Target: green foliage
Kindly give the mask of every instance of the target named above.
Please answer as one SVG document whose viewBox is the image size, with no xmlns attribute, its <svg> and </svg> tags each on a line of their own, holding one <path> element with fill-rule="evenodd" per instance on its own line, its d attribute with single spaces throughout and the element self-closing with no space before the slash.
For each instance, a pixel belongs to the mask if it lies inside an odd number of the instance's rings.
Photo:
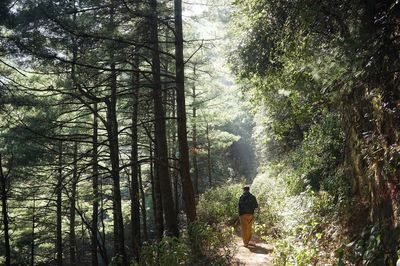
<svg viewBox="0 0 400 266">
<path fill-rule="evenodd" d="M 315 265 L 317 261 L 316 256 L 318 252 L 316 248 L 314 247 L 295 246 L 292 241 L 291 241 L 285 239 L 277 241 L 275 248 L 276 248 L 277 252 L 275 252 L 276 256 L 274 258 L 274 265 L 296 266 L 300 266 Z"/>
<path fill-rule="evenodd" d="M 142 249 L 139 263 L 133 263 L 132 265 L 148 266 L 165 265 L 169 265 L 173 266 L 180 265 L 231 265 L 232 255 L 229 246 L 232 238 L 233 232 L 224 225 L 209 225 L 202 222 L 196 222 L 189 225 L 189 228 L 183 232 L 181 238 L 169 237 L 164 237 L 160 242 L 146 243 Z"/>
<path fill-rule="evenodd" d="M 230 249 L 233 233 L 233 228 L 225 226 L 224 224 L 219 224 L 209 225 L 202 222 L 196 222 L 189 225 L 188 234 L 188 238 L 190 241 L 190 245 L 192 253 L 191 257 L 193 261 L 190 265 L 227 265 L 232 259 L 232 254 Z"/>
<path fill-rule="evenodd" d="M 276 155 L 269 159 L 268 175 L 275 176 L 276 182 L 283 182 L 280 187 L 284 187 L 285 193 L 292 195 L 297 195 L 310 188 L 316 191 L 323 190 L 327 191 L 338 198 L 348 196 L 350 188 L 349 181 L 344 172 L 343 165 L 344 161 L 343 152 L 344 138 L 340 118 L 336 115 L 331 113 L 327 113 L 320 117 L 320 121 L 311 125 L 309 129 L 304 134 L 303 140 L 297 148 L 283 155 Z M 274 145 L 273 140 L 269 139 L 266 144 Z M 262 150 L 259 154 L 263 154 Z"/>
<path fill-rule="evenodd" d="M 151 266 L 156 265 L 169 265 L 173 266 L 178 265 L 185 265 L 189 252 L 189 246 L 180 239 L 173 237 L 164 237 L 160 242 L 156 242 L 151 244 L 147 244 L 142 248 L 140 260 L 140 264 L 132 264 L 135 265 Z"/>
<path fill-rule="evenodd" d="M 242 193 L 242 189 L 243 185 L 239 184 L 232 184 L 222 187 L 218 187 L 207 190 L 204 194 L 201 195 L 197 206 L 198 210 L 197 212 L 200 220 L 210 224 L 219 224 L 221 223 L 232 226 L 238 222 L 238 199 Z"/>
<path fill-rule="evenodd" d="M 328 247 L 333 249 L 340 244 L 335 235 L 339 229 L 332 223 L 338 214 L 338 206 L 333 202 L 334 198 L 326 192 L 317 193 L 310 191 L 297 196 L 286 197 L 285 208 L 282 213 L 284 222 L 282 226 L 282 236 L 276 243 L 274 254 L 274 262 L 278 265 L 306 265 L 326 262 L 331 264 L 336 258 L 326 250 Z"/>
<path fill-rule="evenodd" d="M 265 196 L 260 201 L 268 203 L 269 212 L 261 211 L 261 220 L 264 224 L 255 224 L 255 231 L 266 238 L 277 231 L 280 238 L 275 244 L 274 261 L 275 265 L 307 265 L 325 262 L 330 263 L 336 260 L 329 252 L 329 248 L 336 249 L 340 241 L 332 235 L 339 230 L 333 222 L 339 213 L 340 203 L 349 195 L 350 187 L 349 180 L 345 175 L 343 149 L 345 140 L 341 118 L 338 111 L 332 108 L 338 98 L 334 92 L 321 94 L 321 90 L 332 87 L 343 72 L 345 63 L 335 61 L 337 56 L 335 52 L 329 53 L 316 50 L 311 51 L 309 40 L 295 37 L 298 46 L 290 46 L 291 41 L 282 36 L 282 54 L 277 54 L 281 64 L 278 68 L 272 65 L 268 66 L 264 72 L 259 72 L 250 77 L 245 75 L 245 80 L 253 85 L 250 91 L 256 114 L 256 123 L 261 133 L 255 132 L 263 142 L 257 146 L 260 159 L 268 164 L 266 173 L 272 177 L 268 183 L 264 176 L 264 185 L 256 179 L 253 185 L 253 191 L 261 190 Z M 273 187 L 267 192 L 261 187 Z"/>
<path fill-rule="evenodd" d="M 384 261 L 385 251 L 382 246 L 382 237 L 389 235 L 385 231 L 390 229 L 382 226 L 377 225 L 373 226 L 369 226 L 364 229 L 359 237 L 353 241 L 345 245 L 343 245 L 336 251 L 338 254 L 338 258 L 344 261 L 347 261 L 351 263 L 358 264 L 362 263 L 362 265 L 381 265 L 385 264 Z M 398 234 L 398 230 L 395 230 L 395 232 L 392 231 L 390 237 L 390 241 L 394 246 Z"/>
<path fill-rule="evenodd" d="M 284 206 L 284 201 L 286 193 L 286 190 L 283 183 L 278 179 L 274 178 L 273 171 L 269 169 L 255 178 L 251 187 L 252 192 L 256 197 L 258 201 L 259 207 L 255 214 L 254 224 L 253 228 L 255 233 L 263 238 L 273 237 L 277 237 L 281 234 L 281 230 L 280 226 L 282 221 L 282 217 L 280 212 Z"/>
<path fill-rule="evenodd" d="M 326 190 L 331 193 L 337 195 L 347 195 L 350 185 L 346 181 L 341 170 L 341 166 L 344 160 L 342 150 L 344 142 L 344 138 L 339 117 L 334 114 L 328 113 L 321 118 L 322 122 L 312 125 L 304 135 L 304 139 L 300 147 L 294 151 L 290 157 L 289 162 L 293 167 L 293 170 L 296 175 L 301 177 L 301 181 L 300 188 L 295 188 L 295 192 L 301 192 L 308 185 L 315 190 Z"/>
<path fill-rule="evenodd" d="M 282 222 L 283 236 L 276 249 L 282 253 L 276 257 L 278 265 L 302 265 L 332 263 L 333 255 L 323 253 L 337 248 L 344 237 L 339 219 L 345 219 L 349 209 L 358 207 L 348 203 L 354 200 L 369 202 L 372 215 L 368 217 L 360 215 L 368 223 L 375 222 L 396 224 L 396 213 L 391 207 L 399 196 L 393 184 L 398 183 L 398 120 L 398 82 L 395 75 L 398 67 L 398 43 L 392 42 L 392 36 L 397 35 L 397 28 L 387 25 L 395 25 L 398 18 L 399 5 L 396 1 L 382 2 L 327 1 L 323 2 L 307 1 L 247 0 L 234 2 L 236 9 L 232 30 L 235 34 L 236 48 L 231 54 L 232 68 L 238 76 L 254 110 L 256 147 L 261 163 L 260 172 L 272 173 L 278 181 L 272 183 L 263 177 L 253 183 L 253 189 L 263 191 L 266 196 L 262 199 L 269 210 L 261 220 L 274 221 L 274 214 L 281 217 L 275 220 Z M 394 264 L 398 247 L 398 235 L 392 230 L 377 230 L 365 233 L 353 245 L 359 261 L 352 261 L 357 264 L 388 265 Z M 279 189 L 266 190 L 262 187 L 283 182 Z M 262 233 L 269 225 L 255 224 L 256 231 Z M 344 251 L 338 250 L 339 264 L 344 265 Z M 275 191 L 280 191 L 283 196 L 274 198 Z M 388 254 L 381 255 L 383 246 Z M 356 196 L 351 193 L 352 189 L 358 192 Z M 387 75 L 376 75 L 384 71 Z M 280 214 L 279 207 L 284 210 Z"/>
</svg>

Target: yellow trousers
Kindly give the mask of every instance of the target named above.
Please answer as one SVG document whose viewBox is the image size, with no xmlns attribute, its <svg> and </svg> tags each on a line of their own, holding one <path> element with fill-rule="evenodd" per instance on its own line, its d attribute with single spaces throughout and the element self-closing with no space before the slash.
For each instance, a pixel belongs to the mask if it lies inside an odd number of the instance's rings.
<svg viewBox="0 0 400 266">
<path fill-rule="evenodd" d="M 240 221 L 242 236 L 243 241 L 244 245 L 248 245 L 248 244 L 250 241 L 252 234 L 252 227 L 253 215 L 251 214 L 244 214 L 240 216 Z"/>
</svg>

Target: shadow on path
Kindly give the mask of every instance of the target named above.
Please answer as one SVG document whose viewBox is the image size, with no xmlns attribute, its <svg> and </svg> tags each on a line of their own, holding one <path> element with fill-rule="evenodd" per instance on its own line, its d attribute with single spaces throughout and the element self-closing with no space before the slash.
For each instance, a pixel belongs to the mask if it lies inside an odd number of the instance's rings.
<svg viewBox="0 0 400 266">
<path fill-rule="evenodd" d="M 273 250 L 273 248 L 267 248 L 257 245 L 253 244 L 249 244 L 247 247 L 248 250 L 253 253 L 262 254 L 268 254 L 272 252 Z"/>
</svg>

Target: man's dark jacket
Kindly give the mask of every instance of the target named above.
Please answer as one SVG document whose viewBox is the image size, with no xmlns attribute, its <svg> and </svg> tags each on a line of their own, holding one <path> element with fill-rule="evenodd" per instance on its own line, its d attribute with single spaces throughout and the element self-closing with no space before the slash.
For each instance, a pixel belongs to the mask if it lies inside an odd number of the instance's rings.
<svg viewBox="0 0 400 266">
<path fill-rule="evenodd" d="M 239 215 L 248 214 L 254 214 L 254 210 L 259 207 L 256 199 L 254 195 L 253 195 L 249 192 L 245 191 L 241 196 L 239 200 Z"/>
</svg>

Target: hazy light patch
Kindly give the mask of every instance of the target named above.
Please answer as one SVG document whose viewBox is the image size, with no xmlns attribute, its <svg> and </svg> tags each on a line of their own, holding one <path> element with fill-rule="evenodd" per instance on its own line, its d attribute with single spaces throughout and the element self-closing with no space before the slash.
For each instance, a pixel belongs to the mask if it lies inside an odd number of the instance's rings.
<svg viewBox="0 0 400 266">
<path fill-rule="evenodd" d="M 280 89 L 279 91 L 278 89 L 278 94 L 286 96 L 290 96 L 291 92 L 290 90 Z"/>
<path fill-rule="evenodd" d="M 183 16 L 196 16 L 201 14 L 208 9 L 208 1 L 206 0 L 194 0 L 190 1 L 183 1 Z"/>
<path fill-rule="evenodd" d="M 185 18 L 185 22 L 196 31 L 195 37 L 198 41 L 198 45 L 203 41 L 205 48 L 210 50 L 212 55 L 209 61 L 209 63 L 214 70 L 212 74 L 215 81 L 222 87 L 229 88 L 230 91 L 236 89 L 236 84 L 227 62 L 229 47 L 229 43 L 231 40 L 228 35 L 228 25 L 226 22 L 226 17 L 229 16 L 229 11 L 230 1 L 196 0 L 188 0 L 183 2 L 183 14 Z M 186 41 L 187 40 L 194 37 L 185 36 Z"/>
<path fill-rule="evenodd" d="M 229 53 L 232 43 L 232 39 L 229 35 L 227 19 L 231 11 L 230 7 L 231 0 L 225 0 L 215 1 L 211 0 L 188 0 L 183 2 L 183 13 L 185 22 L 185 26 L 191 34 L 187 33 L 184 37 L 190 50 L 196 49 L 203 42 L 204 57 L 199 60 L 207 63 L 203 67 L 208 73 L 208 78 L 212 79 L 206 86 L 212 95 L 217 96 L 208 102 L 209 111 L 215 108 L 216 112 L 220 112 L 220 106 L 225 106 L 227 110 L 231 110 L 226 115 L 231 117 L 239 114 L 242 105 L 241 98 L 241 91 L 234 77 L 228 64 Z M 222 117 L 224 114 L 220 113 L 218 115 Z"/>
<path fill-rule="evenodd" d="M 191 0 L 183 2 L 183 15 L 185 19 L 189 18 L 191 19 L 190 23 L 195 27 L 197 32 L 200 39 L 219 39 L 223 38 L 226 31 L 221 23 L 212 18 L 218 10 L 217 10 L 219 5 L 216 5 L 213 1 L 207 0 Z"/>
</svg>

